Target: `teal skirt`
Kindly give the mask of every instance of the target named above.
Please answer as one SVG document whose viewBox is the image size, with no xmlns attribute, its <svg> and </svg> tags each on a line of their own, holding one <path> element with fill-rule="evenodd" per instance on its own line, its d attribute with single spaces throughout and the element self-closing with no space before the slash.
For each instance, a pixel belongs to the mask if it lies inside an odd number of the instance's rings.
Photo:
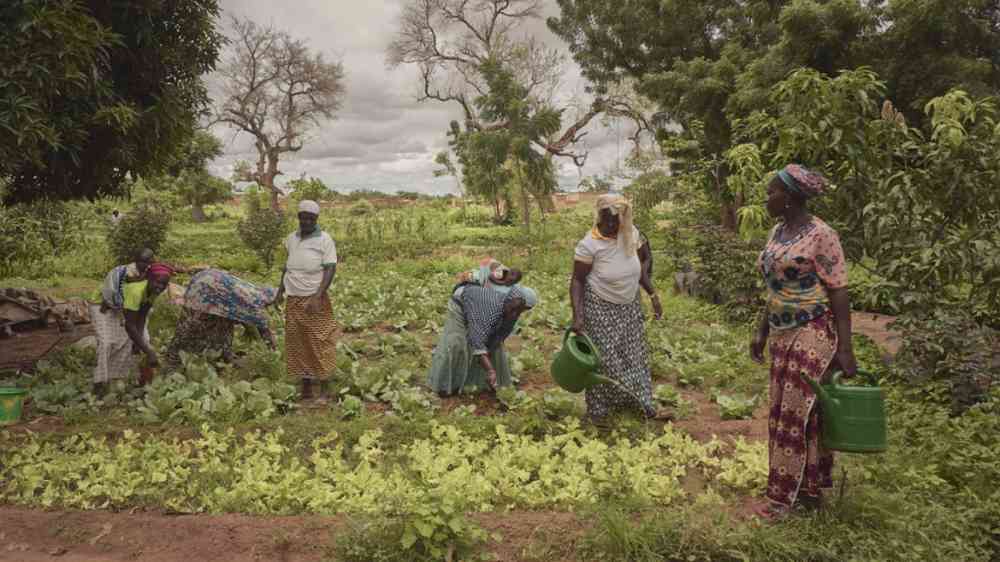
<svg viewBox="0 0 1000 562">
<path fill-rule="evenodd" d="M 449 299 L 443 332 L 433 353 L 432 362 L 428 377 L 428 384 L 435 393 L 450 394 L 488 390 L 489 386 L 486 379 L 486 372 L 468 344 L 466 323 L 463 312 L 458 304 Z M 489 356 L 497 374 L 497 387 L 512 385 L 512 376 L 508 358 L 501 343 Z"/>
</svg>

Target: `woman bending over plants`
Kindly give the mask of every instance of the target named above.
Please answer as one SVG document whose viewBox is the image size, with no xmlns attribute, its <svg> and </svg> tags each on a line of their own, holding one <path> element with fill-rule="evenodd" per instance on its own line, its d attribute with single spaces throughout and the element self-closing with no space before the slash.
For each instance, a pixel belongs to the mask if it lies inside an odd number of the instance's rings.
<svg viewBox="0 0 1000 562">
<path fill-rule="evenodd" d="M 767 212 L 779 220 L 757 262 L 767 287 L 767 303 L 750 347 L 751 356 L 756 362 L 764 363 L 764 348 L 770 338 L 769 476 L 766 499 L 755 509 L 759 516 L 770 519 L 783 515 L 794 506 L 819 507 L 822 489 L 832 486 L 832 453 L 823 448 L 820 438 L 822 419 L 816 407 L 816 397 L 805 377 L 819 382 L 828 371 L 839 368 L 852 377 L 857 369 L 851 342 L 850 309 L 845 258 L 837 233 L 823 221 L 808 212 L 807 201 L 824 193 L 828 182 L 822 176 L 796 164 L 789 164 L 768 185 Z"/>
<path fill-rule="evenodd" d="M 194 275 L 187 287 L 183 301 L 184 312 L 165 354 L 164 370 L 176 369 L 181 363 L 180 352 L 195 353 L 210 351 L 220 352 L 224 361 L 232 361 L 232 341 L 235 325 L 240 324 L 253 329 L 263 337 L 270 348 L 274 349 L 275 341 L 265 309 L 275 301 L 277 289 L 270 287 L 258 287 L 227 272 L 216 269 L 205 269 Z"/>
<path fill-rule="evenodd" d="M 587 415 L 595 424 L 604 424 L 612 411 L 638 406 L 647 418 L 667 418 L 666 412 L 658 412 L 653 403 L 648 347 L 639 292 L 640 286 L 649 294 L 656 319 L 662 319 L 662 307 L 649 275 L 651 254 L 648 242 L 633 225 L 633 211 L 631 203 L 621 195 L 607 194 L 598 199 L 593 227 L 576 246 L 570 293 L 573 311 L 572 331 L 590 336 L 600 353 L 602 374 L 616 381 L 619 385 L 601 384 L 586 390 Z"/>
<path fill-rule="evenodd" d="M 513 384 L 508 358 L 503 347 L 504 340 L 512 333 L 521 314 L 537 305 L 538 297 L 534 290 L 519 285 L 511 286 L 504 291 L 479 283 L 460 283 L 453 291 L 448 303 L 444 328 L 433 354 L 428 383 L 432 390 L 443 396 L 457 393 L 468 387 L 483 388 L 488 386 L 493 389 Z"/>
<path fill-rule="evenodd" d="M 138 363 L 139 354 L 145 354 L 147 367 L 158 366 L 158 357 L 150 344 L 147 326 L 149 313 L 156 298 L 167 288 L 173 269 L 162 263 L 154 263 L 144 268 L 144 278 L 133 281 L 124 281 L 121 285 L 121 303 L 119 307 L 115 307 L 99 294 L 90 308 L 97 338 L 97 365 L 94 372 L 94 394 L 103 396 L 111 379 L 126 377 Z M 115 287 L 113 280 L 117 278 L 114 270 L 108 274 L 111 288 Z M 149 382 L 146 378 L 140 378 L 140 385 Z"/>
</svg>

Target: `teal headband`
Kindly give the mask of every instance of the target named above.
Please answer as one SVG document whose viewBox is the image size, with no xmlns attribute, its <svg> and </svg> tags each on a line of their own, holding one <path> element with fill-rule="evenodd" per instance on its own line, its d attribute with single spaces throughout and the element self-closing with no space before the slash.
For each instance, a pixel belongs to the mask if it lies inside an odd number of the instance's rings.
<svg viewBox="0 0 1000 562">
<path fill-rule="evenodd" d="M 795 180 L 789 173 L 784 170 L 779 170 L 777 175 L 789 190 L 793 193 L 801 196 L 805 196 L 798 184 Z"/>
</svg>

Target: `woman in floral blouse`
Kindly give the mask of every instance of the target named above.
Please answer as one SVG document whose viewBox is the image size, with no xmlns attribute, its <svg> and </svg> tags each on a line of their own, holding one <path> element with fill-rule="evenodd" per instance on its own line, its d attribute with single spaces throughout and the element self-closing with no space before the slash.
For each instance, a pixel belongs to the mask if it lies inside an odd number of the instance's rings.
<svg viewBox="0 0 1000 562">
<path fill-rule="evenodd" d="M 827 183 L 822 176 L 793 163 L 780 171 L 768 186 L 767 209 L 770 215 L 781 219 L 757 261 L 768 290 L 767 306 L 751 344 L 751 354 L 754 360 L 763 363 L 765 344 L 770 343 L 769 475 L 766 500 L 756 511 L 765 519 L 780 516 L 793 506 L 819 507 L 822 488 L 830 488 L 833 457 L 820 443 L 822 422 L 814 394 L 805 377 L 818 381 L 831 369 L 841 369 L 850 377 L 857 371 L 852 347 L 850 314 L 845 257 L 837 234 L 828 224 L 808 213 L 807 201 L 824 193 Z"/>
</svg>

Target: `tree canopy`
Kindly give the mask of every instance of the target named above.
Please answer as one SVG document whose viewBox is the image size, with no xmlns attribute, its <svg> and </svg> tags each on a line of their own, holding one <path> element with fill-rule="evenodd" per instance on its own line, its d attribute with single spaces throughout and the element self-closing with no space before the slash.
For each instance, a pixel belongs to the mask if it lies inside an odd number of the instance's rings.
<svg viewBox="0 0 1000 562">
<path fill-rule="evenodd" d="M 87 198 L 123 193 L 125 176 L 155 174 L 167 167 L 177 147 L 192 137 L 198 117 L 209 103 L 202 76 L 214 68 L 223 39 L 215 27 L 219 11 L 218 0 L 166 0 L 155 2 L 134 2 L 126 0 L 9 0 L 0 7 L 0 109 L 0 177 L 6 184 L 4 203 L 14 203 L 46 198 L 58 199 Z"/>
<path fill-rule="evenodd" d="M 548 20 L 550 28 L 567 42 L 574 57 L 599 90 L 630 76 L 637 81 L 637 89 L 657 103 L 665 119 L 682 125 L 681 142 L 671 147 L 684 149 L 672 155 L 690 164 L 701 161 L 705 187 L 723 207 L 722 222 L 735 229 L 735 207 L 740 206 L 739 195 L 726 191 L 729 169 L 724 155 L 733 145 L 734 128 L 741 120 L 770 103 L 770 89 L 799 67 L 807 67 L 831 77 L 841 70 L 869 66 L 885 81 L 884 96 L 891 99 L 912 125 L 920 127 L 927 118 L 922 108 L 930 100 L 958 86 L 973 96 L 990 95 L 1000 90 L 1000 8 L 994 0 L 918 0 L 882 2 L 830 1 L 639 0 L 632 2 L 606 2 L 602 0 L 557 0 L 562 14 Z"/>
</svg>

